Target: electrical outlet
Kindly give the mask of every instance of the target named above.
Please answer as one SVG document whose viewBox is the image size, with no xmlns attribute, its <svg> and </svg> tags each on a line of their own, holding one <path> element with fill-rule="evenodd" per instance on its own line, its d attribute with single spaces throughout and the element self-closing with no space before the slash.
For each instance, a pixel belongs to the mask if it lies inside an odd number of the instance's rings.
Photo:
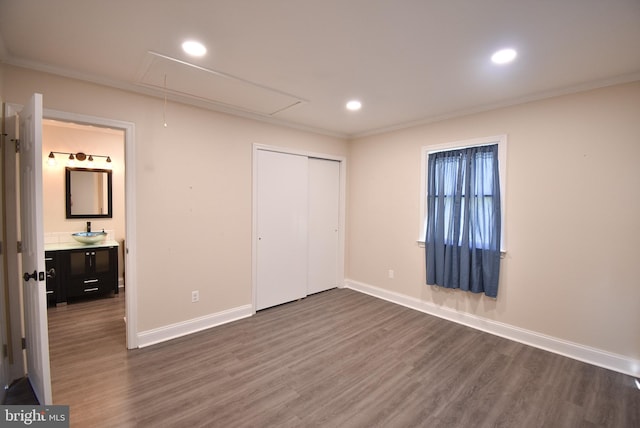
<svg viewBox="0 0 640 428">
<path fill-rule="evenodd" d="M 192 292 L 192 303 L 198 302 L 199 300 L 199 291 L 197 290 L 193 291 Z"/>
<path fill-rule="evenodd" d="M 388 277 L 389 279 L 393 279 L 394 277 L 394 270 L 390 270 L 392 269 L 388 270 Z"/>
</svg>

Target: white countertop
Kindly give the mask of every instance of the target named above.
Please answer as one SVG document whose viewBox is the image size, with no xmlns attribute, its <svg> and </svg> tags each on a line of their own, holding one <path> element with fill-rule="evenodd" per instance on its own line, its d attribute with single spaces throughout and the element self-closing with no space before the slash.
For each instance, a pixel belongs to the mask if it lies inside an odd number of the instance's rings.
<svg viewBox="0 0 640 428">
<path fill-rule="evenodd" d="M 45 251 L 54 251 L 67 250 L 82 249 L 101 248 L 119 246 L 118 242 L 114 240 L 107 240 L 92 244 L 85 244 L 78 242 L 51 243 L 45 244 Z"/>
</svg>

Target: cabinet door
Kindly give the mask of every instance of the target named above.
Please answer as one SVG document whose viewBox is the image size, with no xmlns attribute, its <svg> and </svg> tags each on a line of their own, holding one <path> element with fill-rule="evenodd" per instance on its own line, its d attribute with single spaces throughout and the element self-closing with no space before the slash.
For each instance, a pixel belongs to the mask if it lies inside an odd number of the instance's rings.
<svg viewBox="0 0 640 428">
<path fill-rule="evenodd" d="M 87 272 L 87 259 L 91 254 L 87 251 L 81 250 L 83 251 L 74 251 L 70 252 L 69 272 L 70 276 L 84 276 Z"/>
<path fill-rule="evenodd" d="M 100 249 L 91 252 L 92 259 L 91 261 L 93 272 L 98 273 L 104 273 L 109 272 L 111 268 L 110 257 L 110 249 Z"/>
<path fill-rule="evenodd" d="M 56 252 L 45 252 L 46 280 L 47 306 L 55 306 L 58 301 L 58 280 L 57 276 L 58 274 L 57 261 Z"/>
</svg>

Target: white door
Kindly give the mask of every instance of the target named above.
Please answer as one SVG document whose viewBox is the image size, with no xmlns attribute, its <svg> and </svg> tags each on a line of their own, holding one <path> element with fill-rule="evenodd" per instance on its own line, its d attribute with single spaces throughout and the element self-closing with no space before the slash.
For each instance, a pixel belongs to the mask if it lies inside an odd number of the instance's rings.
<svg viewBox="0 0 640 428">
<path fill-rule="evenodd" d="M 27 370 L 29 381 L 41 405 L 52 405 L 52 395 L 50 373 L 48 330 L 46 300 L 46 280 L 44 254 L 42 167 L 42 94 L 34 94 L 29 102 L 19 114 L 20 168 L 20 182 L 22 249 L 22 267 L 25 272 L 23 286 L 25 332 L 26 340 Z"/>
<path fill-rule="evenodd" d="M 311 294 L 337 287 L 338 283 L 338 262 L 339 240 L 340 162 L 332 160 L 309 158 L 309 241 L 307 294 Z"/>
<path fill-rule="evenodd" d="M 306 295 L 307 267 L 307 220 L 308 200 L 307 171 L 308 161 L 307 157 L 261 150 L 257 150 L 257 224 L 257 241 L 256 246 L 257 268 L 256 310 L 262 309 L 302 298 Z"/>
</svg>

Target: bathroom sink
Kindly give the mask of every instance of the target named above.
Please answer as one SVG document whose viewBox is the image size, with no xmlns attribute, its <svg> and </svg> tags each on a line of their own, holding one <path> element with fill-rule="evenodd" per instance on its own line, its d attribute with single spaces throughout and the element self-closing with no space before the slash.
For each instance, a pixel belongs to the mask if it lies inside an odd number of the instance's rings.
<svg viewBox="0 0 640 428">
<path fill-rule="evenodd" d="M 72 237 L 77 241 L 86 244 L 92 244 L 97 243 L 105 239 L 107 235 L 107 233 L 103 231 L 97 232 L 77 232 L 72 234 Z"/>
</svg>

